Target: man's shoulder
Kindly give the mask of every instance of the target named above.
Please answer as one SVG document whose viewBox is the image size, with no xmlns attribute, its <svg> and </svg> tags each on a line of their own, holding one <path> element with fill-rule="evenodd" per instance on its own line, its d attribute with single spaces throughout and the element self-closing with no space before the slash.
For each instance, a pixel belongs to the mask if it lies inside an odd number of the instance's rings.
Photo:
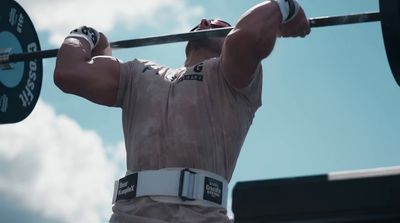
<svg viewBox="0 0 400 223">
<path fill-rule="evenodd" d="M 156 71 L 163 70 L 168 70 L 171 68 L 165 65 L 162 65 L 153 61 L 144 59 L 134 59 L 129 61 L 123 62 L 119 62 L 123 65 L 121 66 L 127 67 L 130 72 L 134 71 L 133 72 L 135 73 L 139 71 L 142 72 L 144 72 L 148 70 L 158 70 Z"/>
<path fill-rule="evenodd" d="M 169 66 L 159 64 L 159 63 L 149 60 L 143 59 L 134 59 L 128 62 L 129 63 L 133 63 L 135 65 L 139 65 L 148 67 L 159 68 L 167 67 Z"/>
</svg>

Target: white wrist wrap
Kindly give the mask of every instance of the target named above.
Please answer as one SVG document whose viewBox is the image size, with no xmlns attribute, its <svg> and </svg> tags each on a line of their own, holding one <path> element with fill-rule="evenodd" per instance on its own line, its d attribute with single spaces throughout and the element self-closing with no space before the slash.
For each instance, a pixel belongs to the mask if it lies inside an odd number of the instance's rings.
<svg viewBox="0 0 400 223">
<path fill-rule="evenodd" d="M 93 48 L 95 48 L 99 41 L 100 37 L 100 33 L 94 29 L 90 27 L 85 26 L 81 26 L 83 27 L 80 27 L 71 31 L 69 35 L 66 37 L 80 37 L 86 40 L 90 45 L 91 50 L 93 50 Z"/>
<path fill-rule="evenodd" d="M 300 7 L 299 3 L 295 0 L 276 0 L 277 4 L 278 3 L 282 16 L 282 23 L 286 23 L 288 22 L 296 16 L 300 8 Z"/>
</svg>

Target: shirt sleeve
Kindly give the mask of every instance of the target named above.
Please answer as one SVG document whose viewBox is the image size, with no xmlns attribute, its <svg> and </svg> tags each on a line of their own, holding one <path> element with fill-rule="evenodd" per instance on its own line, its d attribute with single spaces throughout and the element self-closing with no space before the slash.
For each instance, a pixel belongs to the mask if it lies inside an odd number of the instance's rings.
<svg viewBox="0 0 400 223">
<path fill-rule="evenodd" d="M 263 72 L 261 64 L 259 64 L 256 70 L 253 75 L 253 78 L 247 87 L 246 87 L 239 89 L 232 86 L 232 87 L 236 93 L 241 94 L 248 100 L 250 105 L 254 111 L 255 112 L 262 104 L 262 74 Z"/>
<path fill-rule="evenodd" d="M 125 63 L 120 63 L 120 77 L 118 90 L 117 97 L 116 101 L 114 105 L 116 107 L 124 107 L 129 106 L 128 103 L 132 102 L 131 98 L 136 96 L 135 95 L 135 84 L 137 77 L 137 73 L 135 70 L 137 62 L 138 63 L 135 59 L 134 61 L 124 62 Z"/>
<path fill-rule="evenodd" d="M 242 102 L 246 104 L 252 113 L 255 113 L 258 108 L 261 107 L 262 103 L 262 72 L 263 74 L 262 66 L 260 63 L 252 76 L 253 77 L 249 84 L 246 87 L 242 88 L 237 88 L 235 87 L 226 79 L 222 73 L 218 74 L 221 79 L 222 79 L 225 86 L 227 88 L 234 98 L 240 98 Z"/>
</svg>

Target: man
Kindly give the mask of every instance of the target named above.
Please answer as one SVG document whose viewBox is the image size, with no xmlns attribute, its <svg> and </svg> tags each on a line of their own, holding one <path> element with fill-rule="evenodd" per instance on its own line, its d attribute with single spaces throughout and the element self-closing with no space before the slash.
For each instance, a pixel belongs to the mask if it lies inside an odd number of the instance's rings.
<svg viewBox="0 0 400 223">
<path fill-rule="evenodd" d="M 174 222 L 229 222 L 226 212 L 227 185 L 232 175 L 241 148 L 256 111 L 261 105 L 262 74 L 260 62 L 271 53 L 277 37 L 304 37 L 310 33 L 310 28 L 304 12 L 295 0 L 277 0 L 263 2 L 248 10 L 239 20 L 234 28 L 226 38 L 213 38 L 189 42 L 186 48 L 186 60 L 183 68 L 174 69 L 143 60 L 135 60 L 125 63 L 111 57 L 106 36 L 91 28 L 81 27 L 71 32 L 59 50 L 54 79 L 56 84 L 65 92 L 75 94 L 102 105 L 121 107 L 123 112 L 123 125 L 127 156 L 127 175 L 117 182 L 114 196 L 115 204 L 110 222 L 153 222 L 157 223 Z M 230 26 L 221 20 L 202 20 L 194 30 L 199 30 Z"/>
</svg>

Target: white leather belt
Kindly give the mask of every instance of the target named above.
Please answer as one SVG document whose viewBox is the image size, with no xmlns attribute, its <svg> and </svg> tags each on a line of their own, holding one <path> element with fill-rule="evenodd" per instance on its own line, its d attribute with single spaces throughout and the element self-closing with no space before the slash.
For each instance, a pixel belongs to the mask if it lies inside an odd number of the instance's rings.
<svg viewBox="0 0 400 223">
<path fill-rule="evenodd" d="M 143 196 L 165 196 L 178 197 L 181 204 L 185 204 L 197 200 L 206 201 L 201 204 L 209 204 L 209 206 L 218 206 L 226 209 L 227 203 L 228 181 L 223 177 L 218 175 L 204 170 L 181 168 L 167 168 L 169 169 L 154 170 L 150 170 L 135 172 L 128 172 L 126 176 L 116 181 L 115 182 L 114 187 L 113 204 L 119 200 L 125 200 Z"/>
</svg>

